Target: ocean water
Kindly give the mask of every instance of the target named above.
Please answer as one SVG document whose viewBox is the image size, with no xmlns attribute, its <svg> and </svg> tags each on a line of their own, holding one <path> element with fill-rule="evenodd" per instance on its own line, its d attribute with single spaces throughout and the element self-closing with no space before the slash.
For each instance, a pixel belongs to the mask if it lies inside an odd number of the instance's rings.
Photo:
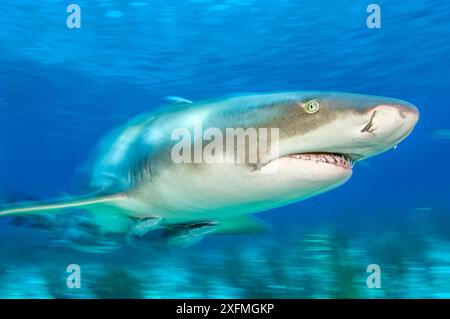
<svg viewBox="0 0 450 319">
<path fill-rule="evenodd" d="M 357 164 L 351 179 L 340 188 L 304 201 L 257 215 L 272 225 L 273 232 L 256 235 L 212 236 L 189 248 L 172 248 L 157 238 L 127 244 L 107 238 L 99 238 L 99 248 L 81 251 L 66 239 L 71 229 L 69 216 L 14 218 L 0 218 L 0 298 L 263 298 L 450 298 L 450 111 L 448 100 L 450 85 L 450 2 L 442 0 L 376 1 L 381 9 L 381 29 L 369 29 L 366 24 L 368 1 L 244 0 L 173 0 L 99 1 L 73 0 L 81 9 L 81 29 L 69 29 L 66 24 L 68 1 L 50 0 L 37 2 L 25 0 L 0 3 L 0 203 L 4 204 L 82 194 L 80 173 L 89 154 L 103 134 L 137 114 L 150 111 L 162 104 L 165 96 L 174 95 L 196 101 L 235 93 L 298 90 L 340 91 L 388 96 L 406 100 L 418 106 L 421 118 L 413 133 L 396 149 Z M 81 267 L 81 288 L 68 289 L 66 267 L 75 263 Z M 381 270 L 381 288 L 368 288 L 369 264 L 378 264 Z"/>
</svg>

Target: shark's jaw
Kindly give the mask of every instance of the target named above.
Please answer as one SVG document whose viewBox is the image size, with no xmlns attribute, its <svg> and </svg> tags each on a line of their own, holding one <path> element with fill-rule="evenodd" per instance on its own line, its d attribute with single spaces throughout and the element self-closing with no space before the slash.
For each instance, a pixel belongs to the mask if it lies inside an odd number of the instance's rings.
<svg viewBox="0 0 450 319">
<path fill-rule="evenodd" d="M 262 175 L 267 175 L 273 186 L 276 186 L 277 180 L 274 175 L 288 177 L 294 181 L 292 185 L 297 188 L 293 192 L 300 191 L 304 196 L 308 197 L 336 187 L 346 182 L 351 176 L 353 172 L 353 167 L 355 162 L 353 158 L 346 154 L 331 153 L 325 152 L 313 152 L 309 153 L 296 153 L 288 154 L 272 160 L 262 166 L 258 173 Z"/>
<path fill-rule="evenodd" d="M 287 155 L 290 159 L 308 161 L 312 161 L 316 163 L 325 163 L 336 167 L 345 169 L 352 170 L 355 162 L 358 158 L 363 157 L 360 155 L 353 155 L 334 153 L 319 152 L 317 153 L 296 153 Z"/>
</svg>

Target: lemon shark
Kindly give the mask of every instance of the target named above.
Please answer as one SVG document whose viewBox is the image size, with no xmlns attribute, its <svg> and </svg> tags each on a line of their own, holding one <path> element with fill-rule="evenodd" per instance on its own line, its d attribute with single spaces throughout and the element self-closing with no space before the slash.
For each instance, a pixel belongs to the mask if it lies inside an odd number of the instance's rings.
<svg viewBox="0 0 450 319">
<path fill-rule="evenodd" d="M 418 108 L 407 102 L 392 98 L 336 92 L 304 92 L 303 91 L 239 95 L 197 102 L 175 97 L 175 103 L 136 117 L 107 135 L 99 144 L 90 163 L 88 195 L 41 203 L 28 203 L 9 206 L 0 211 L 0 216 L 69 213 L 79 209 L 88 211 L 101 233 L 123 234 L 141 236 L 154 229 L 162 229 L 169 244 L 185 246 L 190 245 L 211 234 L 244 233 L 261 231 L 269 227 L 252 214 L 297 202 L 333 189 L 345 183 L 352 175 L 354 163 L 384 152 L 394 147 L 411 133 L 419 118 Z M 201 121 L 203 127 L 212 128 L 224 133 L 227 128 L 274 128 L 278 130 L 276 148 L 274 140 L 268 140 L 268 152 L 255 163 L 229 161 L 219 162 L 177 162 L 173 160 L 173 148 L 178 141 L 173 138 L 174 129 L 185 128 L 191 132 L 195 121 Z M 201 149 L 206 146 L 204 135 L 200 140 Z M 253 151 L 246 145 L 247 154 Z M 189 143 L 195 144 L 195 137 Z"/>
</svg>

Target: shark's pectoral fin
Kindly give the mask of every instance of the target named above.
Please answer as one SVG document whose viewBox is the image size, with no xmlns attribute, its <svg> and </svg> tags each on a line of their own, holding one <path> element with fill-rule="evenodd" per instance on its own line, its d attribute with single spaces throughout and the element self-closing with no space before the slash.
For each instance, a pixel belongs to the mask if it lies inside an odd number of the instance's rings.
<svg viewBox="0 0 450 319">
<path fill-rule="evenodd" d="M 237 218 L 223 219 L 219 220 L 217 225 L 214 230 L 214 234 L 242 234 L 261 233 L 269 231 L 272 229 L 270 225 L 264 221 L 252 215 L 245 215 L 247 216 L 235 217 Z"/>
<path fill-rule="evenodd" d="M 173 246 L 186 247 L 191 246 L 199 242 L 209 235 L 213 233 L 217 225 L 217 222 L 211 222 L 207 221 L 193 224 L 185 224 L 173 225 L 169 227 L 166 232 L 165 237 L 168 245 Z"/>
<path fill-rule="evenodd" d="M 143 236 L 150 231 L 154 230 L 156 228 L 161 224 L 162 218 L 158 217 L 150 217 L 148 218 L 132 218 L 132 219 L 134 223 L 130 231 L 131 234 L 136 236 L 141 237 Z"/>
<path fill-rule="evenodd" d="M 266 232 L 272 228 L 265 222 L 253 216 L 243 216 L 241 217 L 227 219 L 223 219 L 216 221 L 207 221 L 199 223 L 173 225 L 167 228 L 167 231 L 165 237 L 169 245 L 174 246 L 187 247 L 196 244 L 208 236 L 214 234 L 252 234 Z"/>
</svg>

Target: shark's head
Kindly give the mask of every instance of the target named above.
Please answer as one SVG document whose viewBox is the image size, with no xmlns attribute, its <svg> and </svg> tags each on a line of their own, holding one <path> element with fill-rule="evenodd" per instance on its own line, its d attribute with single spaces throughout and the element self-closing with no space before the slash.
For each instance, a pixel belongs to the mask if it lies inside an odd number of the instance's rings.
<svg viewBox="0 0 450 319">
<path fill-rule="evenodd" d="M 282 93 L 262 109 L 270 116 L 270 123 L 266 123 L 268 127 L 279 127 L 279 150 L 266 160 L 257 174 L 268 175 L 277 196 L 284 194 L 289 198 L 308 197 L 335 187 L 345 182 L 351 176 L 354 163 L 393 148 L 410 134 L 420 117 L 417 108 L 409 103 L 398 99 L 343 93 L 318 92 Z"/>
</svg>

